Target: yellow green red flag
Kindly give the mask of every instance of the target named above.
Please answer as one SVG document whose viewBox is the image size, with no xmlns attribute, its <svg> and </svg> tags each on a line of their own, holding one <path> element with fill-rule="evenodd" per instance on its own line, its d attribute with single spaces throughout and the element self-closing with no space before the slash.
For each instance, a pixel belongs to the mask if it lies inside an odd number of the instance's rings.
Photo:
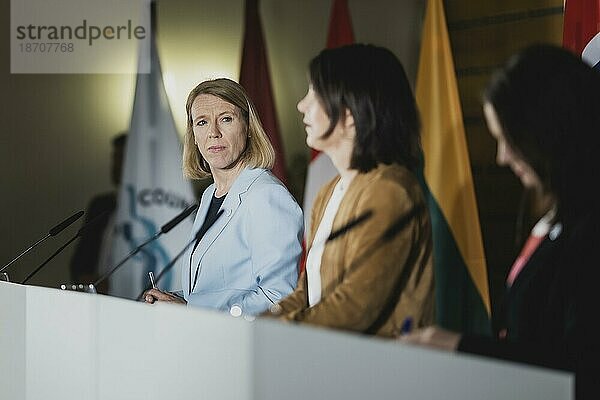
<svg viewBox="0 0 600 400">
<path fill-rule="evenodd" d="M 433 227 L 437 323 L 442 326 L 463 332 L 486 334 L 490 332 L 490 300 L 486 264 L 474 188 L 452 55 L 445 18 L 442 0 L 428 0 L 424 23 L 416 89 L 416 99 L 420 110 L 422 123 L 422 141 L 424 156 L 424 174 Z"/>
</svg>

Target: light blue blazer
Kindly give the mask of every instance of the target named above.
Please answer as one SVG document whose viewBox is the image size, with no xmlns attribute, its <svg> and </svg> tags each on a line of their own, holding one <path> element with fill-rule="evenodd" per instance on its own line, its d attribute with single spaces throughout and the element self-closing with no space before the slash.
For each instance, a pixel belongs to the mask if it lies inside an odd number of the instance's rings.
<svg viewBox="0 0 600 400">
<path fill-rule="evenodd" d="M 191 247 L 187 252 L 182 271 L 182 285 L 184 297 L 189 305 L 212 308 L 233 312 L 232 307 L 238 306 L 245 315 L 255 315 L 265 310 L 291 293 L 297 284 L 298 274 L 298 263 L 302 250 L 303 218 L 301 209 L 284 185 L 267 170 L 246 168 L 240 174 L 230 189 L 220 209 L 225 211 L 206 232 L 195 250 Z M 201 227 L 206 217 L 215 188 L 214 182 L 203 193 L 192 231 L 192 238 Z"/>
</svg>

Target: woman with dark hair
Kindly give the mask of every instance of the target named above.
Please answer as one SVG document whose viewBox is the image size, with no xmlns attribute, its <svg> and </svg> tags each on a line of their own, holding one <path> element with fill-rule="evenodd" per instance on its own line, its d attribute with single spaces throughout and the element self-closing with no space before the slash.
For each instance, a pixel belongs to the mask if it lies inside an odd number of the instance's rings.
<svg viewBox="0 0 600 400">
<path fill-rule="evenodd" d="M 402 65 L 389 50 L 369 45 L 358 44 L 323 51 L 310 62 L 310 79 L 308 93 L 298 104 L 298 110 L 302 113 L 309 147 L 328 154 L 340 175 L 323 187 L 315 200 L 311 216 L 306 268 L 294 293 L 270 309 L 270 313 L 283 319 L 388 337 L 395 336 L 410 319 L 417 327 L 432 323 L 434 303 L 433 287 L 431 226 L 424 196 L 415 174 L 420 165 L 420 143 L 418 115 L 414 98 Z"/>
<path fill-rule="evenodd" d="M 513 360 L 576 372 L 578 399 L 583 397 L 588 380 L 586 356 L 591 348 L 575 333 L 588 318 L 576 318 L 581 308 L 598 302 L 580 298 L 594 292 L 583 288 L 582 282 L 597 282 L 591 275 L 598 264 L 596 257 L 600 242 L 596 185 L 600 170 L 597 158 L 600 153 L 600 75 L 568 51 L 548 45 L 536 45 L 528 48 L 512 57 L 504 68 L 496 73 L 485 92 L 483 110 L 491 135 L 497 140 L 497 163 L 511 168 L 525 188 L 533 190 L 545 214 L 534 227 L 521 253 L 513 265 L 506 280 L 507 289 L 500 329 L 495 339 L 466 336 L 432 327 L 419 331 L 402 338 L 408 342 Z"/>
</svg>

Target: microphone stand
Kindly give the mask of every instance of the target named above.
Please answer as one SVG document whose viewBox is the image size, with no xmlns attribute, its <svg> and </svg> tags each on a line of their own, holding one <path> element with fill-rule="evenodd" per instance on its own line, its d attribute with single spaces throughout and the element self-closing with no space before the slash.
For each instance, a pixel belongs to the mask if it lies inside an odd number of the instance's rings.
<svg viewBox="0 0 600 400">
<path fill-rule="evenodd" d="M 326 240 L 328 242 L 333 241 L 342 236 L 359 225 L 360 225 L 373 216 L 373 210 L 367 210 L 356 218 L 352 220 L 342 227 L 332 232 Z M 167 264 L 160 273 L 155 280 L 156 285 L 161 278 L 161 277 L 173 267 L 175 263 L 185 252 L 191 245 L 201 239 L 206 231 L 199 230 L 191 241 L 187 243 L 185 247 L 176 255 L 174 259 Z M 137 300 L 141 300 L 145 292 L 151 288 L 151 286 L 147 286 L 140 294 L 137 298 Z M 220 210 L 215 217 L 213 224 L 220 217 L 224 210 Z M 264 294 L 268 299 L 269 297 Z"/>
<path fill-rule="evenodd" d="M 404 229 L 408 223 L 426 207 L 423 205 L 417 205 L 410 210 L 405 214 L 397 218 L 381 235 L 372 245 L 362 251 L 353 261 L 348 267 L 344 275 L 348 276 L 352 273 L 366 261 L 378 247 L 390 241 Z M 373 215 L 372 209 L 367 211 L 341 228 L 330 235 L 326 243 L 333 241 L 350 230 L 348 227 L 355 227 L 369 218 Z M 281 313 L 281 307 L 276 303 L 270 310 L 272 314 L 277 315 Z M 323 293 L 329 292 L 337 282 L 333 282 L 321 291 Z"/>
<path fill-rule="evenodd" d="M 177 261 L 187 250 L 193 243 L 200 241 L 208 229 L 199 229 L 192 240 L 188 242 L 184 248 L 165 266 L 157 276 L 154 282 L 155 286 L 163 276 L 167 272 L 174 266 Z M 224 212 L 224 210 L 220 210 L 215 216 L 212 224 L 214 224 L 221 216 Z M 137 300 L 141 300 L 144 293 L 153 286 L 146 286 L 137 298 Z"/>
<path fill-rule="evenodd" d="M 93 283 L 94 287 L 95 287 L 102 282 L 111 275 L 118 269 L 127 261 L 141 250 L 145 246 L 159 237 L 162 233 L 161 231 L 157 232 L 157 233 L 137 247 L 125 257 L 115 266 L 103 275 Z"/>
<path fill-rule="evenodd" d="M 74 236 L 67 242 L 58 249 L 39 266 L 26 277 L 20 284 L 24 284 L 40 270 L 51 260 L 57 255 L 65 248 L 71 243 L 78 238 L 77 234 L 76 236 Z"/>
<path fill-rule="evenodd" d="M 372 243 L 372 245 L 362 251 L 348 267 L 347 271 L 345 271 L 345 275 L 348 276 L 362 264 L 377 248 L 395 238 L 406 226 L 416 216 L 426 207 L 423 205 L 417 205 L 405 214 L 397 218 L 382 234 L 379 239 Z M 323 292 L 328 292 L 335 283 L 332 282 Z"/>
<path fill-rule="evenodd" d="M 18 255 L 12 260 L 10 262 L 0 269 L 0 274 L 12 264 L 19 259 L 24 255 L 37 246 L 46 240 L 52 235 L 48 234 L 46 236 L 40 239 Z"/>
<path fill-rule="evenodd" d="M 34 248 L 46 240 L 50 237 L 55 236 L 74 222 L 82 216 L 85 212 L 81 210 L 58 224 L 49 230 L 48 234 L 44 237 L 40 239 L 28 248 L 22 252 L 7 264 L 0 269 L 0 273 L 1 273 L 17 260 Z"/>
<path fill-rule="evenodd" d="M 97 225 L 101 218 L 109 212 L 106 210 L 101 213 L 97 215 L 78 230 L 76 234 L 67 242 L 58 249 L 39 266 L 26 277 L 20 284 L 25 284 L 30 279 L 39 271 L 51 260 L 57 255 L 61 252 L 69 245 L 78 238 L 89 231 L 92 228 Z"/>
<path fill-rule="evenodd" d="M 193 204 L 187 208 L 171 220 L 161 227 L 161 229 L 155 234 L 137 247 L 124 258 L 115 266 L 103 275 L 92 284 L 95 288 L 96 287 L 114 273 L 118 269 L 127 261 L 141 250 L 145 246 L 151 242 L 155 240 L 164 233 L 168 233 L 172 229 L 178 224 L 186 218 L 194 211 L 198 208 L 198 204 Z"/>
</svg>

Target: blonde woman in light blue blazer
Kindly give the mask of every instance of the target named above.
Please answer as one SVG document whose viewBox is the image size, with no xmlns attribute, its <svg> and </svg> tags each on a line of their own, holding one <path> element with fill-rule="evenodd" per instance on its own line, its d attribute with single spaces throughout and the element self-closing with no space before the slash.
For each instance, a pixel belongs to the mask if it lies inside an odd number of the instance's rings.
<svg viewBox="0 0 600 400">
<path fill-rule="evenodd" d="M 185 176 L 195 179 L 212 177 L 214 181 L 203 193 L 192 231 L 192 238 L 201 230 L 200 238 L 186 253 L 182 271 L 183 298 L 154 288 L 145 293 L 146 302 L 166 301 L 222 310 L 237 315 L 255 315 L 267 309 L 292 292 L 297 283 L 299 259 L 302 251 L 303 219 L 301 209 L 283 184 L 269 172 L 275 160 L 274 150 L 262 127 L 254 106 L 240 85 L 228 78 L 204 81 L 191 91 L 187 101 L 187 129 L 184 145 L 183 168 Z"/>
</svg>

